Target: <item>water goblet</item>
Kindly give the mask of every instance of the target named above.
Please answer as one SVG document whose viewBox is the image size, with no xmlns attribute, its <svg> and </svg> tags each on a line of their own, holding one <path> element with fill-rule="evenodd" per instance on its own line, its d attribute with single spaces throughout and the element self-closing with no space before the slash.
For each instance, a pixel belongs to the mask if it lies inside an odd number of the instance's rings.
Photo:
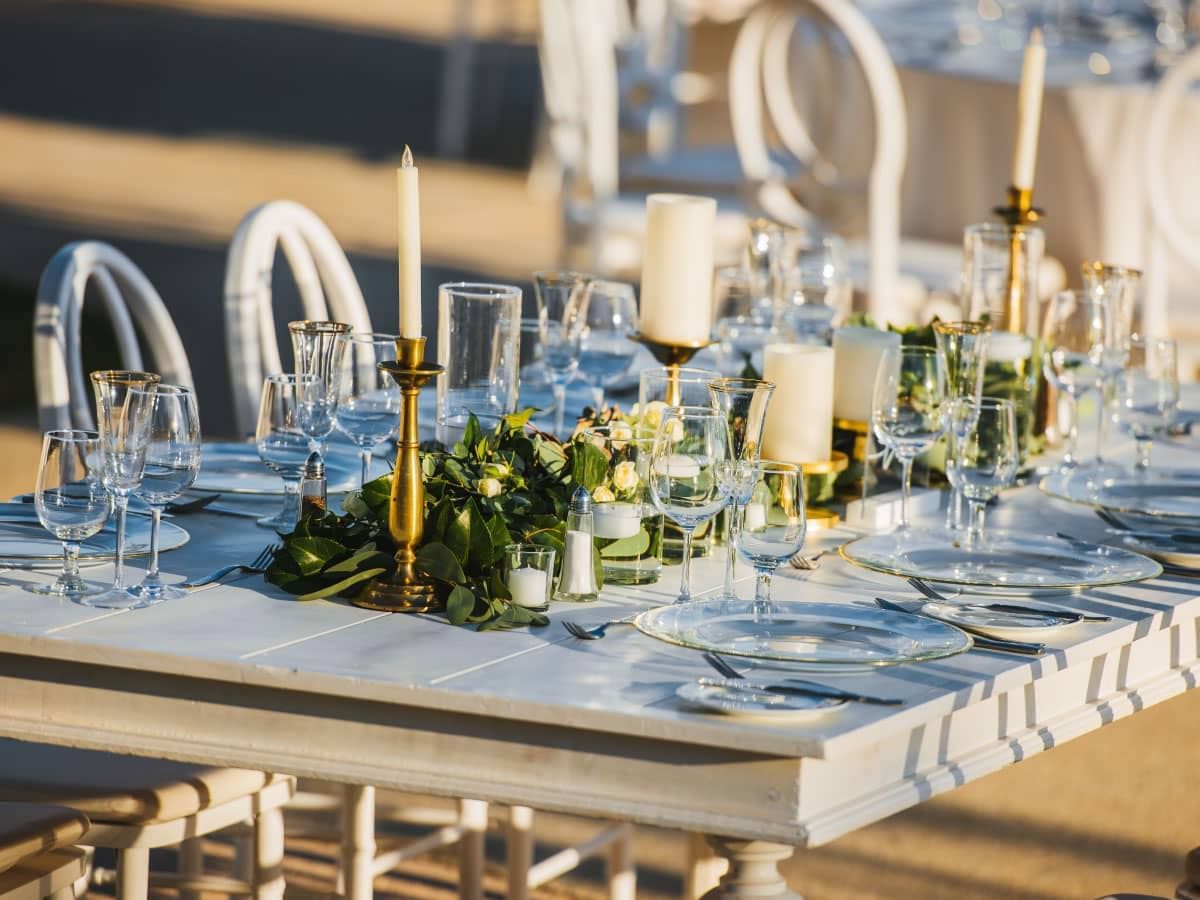
<svg viewBox="0 0 1200 900">
<path fill-rule="evenodd" d="M 771 595 L 771 585 L 774 571 L 802 550 L 806 535 L 806 514 L 803 471 L 799 465 L 762 459 L 754 468 L 749 495 L 745 508 L 743 525 L 737 536 L 736 550 L 755 570 L 757 578 L 753 613 L 756 621 L 769 621 L 774 610 Z"/>
<path fill-rule="evenodd" d="M 187 595 L 186 590 L 164 584 L 159 571 L 159 539 L 161 516 L 165 506 L 193 484 L 200 468 L 201 452 L 201 436 L 197 405 L 193 391 L 185 386 L 159 383 L 152 392 L 144 473 L 136 494 L 149 506 L 152 515 L 149 568 L 142 581 L 129 589 L 129 593 L 143 601 L 139 606 L 147 606 L 169 599 L 177 599 Z"/>
<path fill-rule="evenodd" d="M 667 407 L 658 427 L 651 453 L 649 480 L 651 498 L 657 509 L 677 524 L 683 534 L 680 593 L 675 603 L 691 602 L 690 573 L 692 535 L 696 528 L 713 518 L 727 503 L 727 496 L 721 486 L 719 472 L 730 460 L 730 444 L 728 426 L 724 414 L 710 406 Z"/>
<path fill-rule="evenodd" d="M 344 323 L 325 321 L 302 320 L 290 322 L 288 326 L 292 341 L 296 374 L 317 376 L 323 385 L 323 392 L 309 396 L 309 410 L 305 418 L 310 452 L 317 452 L 324 456 L 327 437 L 333 431 L 343 369 L 343 362 L 347 344 L 340 338 L 351 331 L 351 326 Z"/>
<path fill-rule="evenodd" d="M 396 342 L 400 339 L 396 335 L 376 333 L 348 333 L 338 337 L 344 344 L 343 366 L 334 423 L 359 449 L 361 464 L 360 486 L 368 481 L 373 448 L 397 433 L 402 397 L 399 386 L 389 374 L 379 368 L 378 363 L 397 360 Z"/>
<path fill-rule="evenodd" d="M 965 543 L 969 549 L 979 546 L 983 539 L 986 504 L 1014 481 L 1020 456 L 1017 435 L 1015 404 L 1009 400 L 985 397 L 980 399 L 958 398 L 951 402 L 946 474 L 951 483 L 960 491 L 968 506 L 966 537 Z"/>
<path fill-rule="evenodd" d="M 96 400 L 98 428 L 100 438 L 102 482 L 111 495 L 116 512 L 116 544 L 113 583 L 109 590 L 101 594 L 82 598 L 82 604 L 104 608 L 128 608 L 138 604 L 140 600 L 128 591 L 124 582 L 124 547 L 128 504 L 129 498 L 141 483 L 145 465 L 148 435 L 154 387 L 161 381 L 159 374 L 125 370 L 109 370 L 90 373 Z"/>
<path fill-rule="evenodd" d="M 298 522 L 300 513 L 299 488 L 306 461 L 311 452 L 310 439 L 313 430 L 309 420 L 323 415 L 325 389 L 322 380 L 316 375 L 290 374 L 269 375 L 264 381 L 256 430 L 256 443 L 260 459 L 283 479 L 284 492 L 283 507 L 277 514 L 256 520 L 258 525 L 284 533 L 290 532 Z"/>
<path fill-rule="evenodd" d="M 1087 390 L 1100 390 L 1104 377 L 1102 368 L 1111 307 L 1102 296 L 1076 291 L 1063 291 L 1056 294 L 1047 305 L 1042 328 L 1043 370 L 1047 380 L 1067 397 L 1070 420 L 1065 436 L 1062 468 L 1071 469 L 1078 465 L 1076 450 L 1078 434 L 1078 400 Z"/>
<path fill-rule="evenodd" d="M 900 460 L 902 467 L 902 498 L 899 530 L 907 530 L 910 526 L 908 507 L 911 490 L 911 472 L 914 459 L 934 444 L 945 430 L 946 374 L 944 356 L 934 348 L 910 345 L 887 349 L 880 360 L 874 383 L 872 411 L 872 426 L 877 439 Z"/>
<path fill-rule="evenodd" d="M 1108 442 L 1108 425 L 1115 411 L 1116 398 L 1115 393 L 1116 382 L 1129 357 L 1130 340 L 1140 329 L 1140 307 L 1139 296 L 1142 274 L 1140 270 L 1093 260 L 1082 263 L 1082 276 L 1085 292 L 1107 306 L 1101 367 L 1100 397 L 1097 406 L 1097 418 L 1095 463 L 1101 466 L 1103 462 L 1103 451 Z"/>
<path fill-rule="evenodd" d="M 637 310 L 636 297 L 632 285 L 620 282 L 594 280 L 589 289 L 580 348 L 579 371 L 592 388 L 594 407 L 598 413 L 604 410 L 605 389 L 613 385 L 629 370 L 638 349 L 630 337 L 637 332 Z"/>
<path fill-rule="evenodd" d="M 80 542 L 102 531 L 112 507 L 109 494 L 100 481 L 101 452 L 99 434 L 94 431 L 72 430 L 53 430 L 45 432 L 34 495 L 35 510 L 41 525 L 63 543 L 63 570 L 54 583 L 30 587 L 31 592 L 63 597 L 74 600 L 104 591 L 106 586 L 87 583 L 80 575 L 78 563 Z"/>
<path fill-rule="evenodd" d="M 1131 435 L 1136 441 L 1138 458 L 1135 467 L 1139 471 L 1149 470 L 1152 443 L 1155 438 L 1165 433 L 1175 416 L 1178 408 L 1180 392 L 1177 361 L 1177 346 L 1173 340 L 1136 336 L 1129 340 L 1128 364 L 1117 377 L 1115 392 L 1114 420 L 1122 430 Z"/>
<path fill-rule="evenodd" d="M 966 321 L 953 322 L 940 320 L 933 323 L 936 344 L 946 360 L 948 397 L 952 399 L 963 398 L 978 400 L 982 394 L 990 327 L 987 323 Z M 962 497 L 957 488 L 952 485 L 947 514 L 946 526 L 949 531 L 956 531 L 962 527 Z M 950 423 L 965 426 L 966 422 L 955 419 Z"/>
<path fill-rule="evenodd" d="M 542 333 L 543 363 L 550 377 L 556 406 L 554 431 L 561 435 L 564 428 L 567 384 L 575 374 L 579 366 L 582 338 L 585 326 L 591 276 L 569 271 L 539 271 L 534 273 L 534 284 Z"/>
</svg>

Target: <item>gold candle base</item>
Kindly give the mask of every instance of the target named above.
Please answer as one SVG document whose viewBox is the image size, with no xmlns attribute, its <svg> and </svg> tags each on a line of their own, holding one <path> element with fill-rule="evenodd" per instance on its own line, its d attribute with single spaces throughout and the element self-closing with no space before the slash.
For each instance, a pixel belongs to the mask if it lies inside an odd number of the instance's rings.
<svg viewBox="0 0 1200 900">
<path fill-rule="evenodd" d="M 398 444 L 388 511 L 388 530 L 396 548 L 394 573 L 374 579 L 351 601 L 354 605 L 369 609 L 393 612 L 425 612 L 442 611 L 445 607 L 444 600 L 438 596 L 435 583 L 416 568 L 415 549 L 422 543 L 424 515 L 424 483 L 419 453 L 418 400 L 421 387 L 444 370 L 442 366 L 424 361 L 425 338 L 402 338 L 397 341 L 397 362 L 380 362 L 379 367 L 388 372 L 401 388 L 402 400 Z"/>
<path fill-rule="evenodd" d="M 680 344 L 673 344 L 656 341 L 639 333 L 630 336 L 631 339 L 647 347 L 656 360 L 669 371 L 666 402 L 668 406 L 681 406 L 681 391 L 678 379 L 679 369 L 690 361 L 698 352 L 711 344 L 711 340 Z"/>
<path fill-rule="evenodd" d="M 846 470 L 849 464 L 849 458 L 846 454 L 839 451 L 832 451 L 831 459 L 823 461 L 800 463 L 800 468 L 806 478 L 810 476 L 840 473 Z M 836 527 L 841 521 L 839 515 L 833 510 L 823 507 L 815 507 L 810 505 L 805 507 L 809 530 L 818 531 Z"/>
</svg>

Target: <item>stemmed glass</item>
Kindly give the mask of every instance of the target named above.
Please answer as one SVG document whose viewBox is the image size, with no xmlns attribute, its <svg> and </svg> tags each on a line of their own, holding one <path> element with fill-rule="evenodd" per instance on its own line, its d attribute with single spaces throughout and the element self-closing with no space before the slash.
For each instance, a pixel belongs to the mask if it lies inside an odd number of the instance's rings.
<svg viewBox="0 0 1200 900">
<path fill-rule="evenodd" d="M 947 392 L 945 359 L 935 348 L 923 346 L 903 346 L 888 349 L 881 358 L 875 379 L 872 409 L 872 426 L 877 437 L 902 463 L 902 491 L 901 518 L 898 530 L 906 530 L 910 527 L 909 504 L 912 465 L 915 458 L 934 444 L 945 430 L 944 406 Z"/>
<path fill-rule="evenodd" d="M 589 289 L 592 281 L 591 276 L 565 271 L 538 271 L 533 274 L 543 348 L 543 363 L 550 377 L 556 406 L 554 430 L 556 434 L 563 434 L 567 385 L 579 367 L 582 338 L 586 321 Z"/>
<path fill-rule="evenodd" d="M 159 539 L 161 515 L 167 503 L 179 496 L 193 484 L 199 471 L 201 456 L 201 436 L 197 405 L 193 391 L 187 387 L 159 383 L 152 392 L 144 473 L 137 494 L 150 507 L 152 519 L 149 568 L 141 583 L 129 589 L 129 593 L 143 601 L 139 606 L 147 606 L 169 599 L 177 599 L 188 595 L 185 590 L 163 584 L 159 570 Z"/>
<path fill-rule="evenodd" d="M 657 509 L 675 522 L 683 533 L 680 593 L 676 603 L 691 602 L 690 573 L 692 536 L 695 529 L 718 513 L 726 504 L 727 496 L 721 487 L 719 470 L 731 460 L 728 426 L 724 414 L 710 407 L 669 407 L 664 413 L 656 434 L 651 454 L 649 484 L 652 501 Z"/>
<path fill-rule="evenodd" d="M 1100 394 L 1097 410 L 1096 448 L 1095 459 L 1098 465 L 1103 463 L 1103 450 L 1107 445 L 1109 421 L 1114 412 L 1116 382 L 1129 357 L 1130 340 L 1136 333 L 1140 316 L 1139 292 L 1142 274 L 1140 270 L 1094 261 L 1085 261 L 1082 266 L 1082 275 L 1085 292 L 1097 300 L 1104 303 L 1107 310 L 1104 335 L 1104 348 L 1101 357 L 1101 375 Z"/>
<path fill-rule="evenodd" d="M 117 513 L 114 579 L 111 588 L 102 594 L 81 598 L 80 603 L 103 608 L 128 608 L 139 604 L 140 600 L 129 592 L 124 583 L 124 547 L 128 501 L 142 480 L 145 463 L 154 388 L 161 380 L 159 375 L 145 372 L 122 370 L 109 370 L 90 373 L 96 401 L 98 426 L 101 445 L 102 481 L 112 498 Z"/>
<path fill-rule="evenodd" d="M 1102 368 L 1109 325 L 1110 307 L 1102 296 L 1075 291 L 1061 291 L 1048 302 L 1042 329 L 1043 371 L 1048 381 L 1068 397 L 1070 421 L 1064 443 L 1063 470 L 1078 466 L 1076 452 L 1078 433 L 1077 399 L 1088 390 L 1098 390 L 1102 385 L 1104 376 Z"/>
<path fill-rule="evenodd" d="M 952 322 L 946 321 L 934 321 L 933 326 L 936 342 L 946 361 L 948 396 L 952 399 L 962 398 L 977 401 L 981 398 L 986 364 L 990 327 L 987 323 L 967 321 Z M 962 525 L 962 496 L 953 484 L 947 512 L 946 528 L 951 531 L 957 531 Z M 969 421 L 956 418 L 951 421 L 951 427 L 969 427 Z"/>
<path fill-rule="evenodd" d="M 284 492 L 283 508 L 275 515 L 259 519 L 256 524 L 284 533 L 292 531 L 300 517 L 299 487 L 305 464 L 310 453 L 311 418 L 323 416 L 325 390 L 323 381 L 315 375 L 278 374 L 267 377 L 264 382 L 256 431 L 256 442 L 261 461 L 283 478 Z"/>
<path fill-rule="evenodd" d="M 361 484 L 367 483 L 373 448 L 397 432 L 402 396 L 399 386 L 389 374 L 379 368 L 378 363 L 396 360 L 396 335 L 375 333 L 347 333 L 338 338 L 344 343 L 344 366 L 340 380 L 340 392 L 335 415 L 336 426 L 359 448 L 361 460 Z"/>
<path fill-rule="evenodd" d="M 806 534 L 806 517 L 803 471 L 795 464 L 763 460 L 755 468 L 744 516 L 744 523 L 738 534 L 736 549 L 754 567 L 757 575 L 755 598 L 753 609 L 755 621 L 768 621 L 774 612 L 771 596 L 772 577 L 776 568 L 802 550 Z"/>
<path fill-rule="evenodd" d="M 103 586 L 90 584 L 81 578 L 78 563 L 80 542 L 100 532 L 108 519 L 111 508 L 109 494 L 100 482 L 98 469 L 101 464 L 100 438 L 98 432 L 78 430 L 53 430 L 45 433 L 34 496 L 35 510 L 42 525 L 63 543 L 63 571 L 53 584 L 31 586 L 30 591 L 74 600 L 106 590 Z"/>
<path fill-rule="evenodd" d="M 1169 427 L 1177 411 L 1180 392 L 1177 362 L 1177 346 L 1173 340 L 1146 337 L 1132 337 L 1129 342 L 1128 366 L 1118 375 L 1115 391 L 1114 421 L 1136 440 L 1138 457 L 1136 467 L 1138 471 L 1149 470 L 1152 441 Z"/>
<path fill-rule="evenodd" d="M 947 457 L 947 476 L 951 483 L 966 499 L 968 507 L 966 545 L 968 549 L 978 547 L 983 539 L 986 504 L 1001 491 L 1011 485 L 1016 475 L 1020 453 L 1017 438 L 1015 406 L 1011 400 L 984 397 L 978 400 L 963 398 L 954 400 L 950 407 L 949 443 Z"/>
<path fill-rule="evenodd" d="M 629 370 L 637 351 L 637 346 L 630 338 L 637 330 L 637 306 L 633 286 L 625 283 L 610 281 L 593 281 L 588 292 L 581 343 L 579 370 L 592 387 L 593 405 L 598 413 L 604 409 L 605 388 L 611 386 Z"/>
<path fill-rule="evenodd" d="M 775 388 L 774 383 L 748 378 L 719 378 L 708 384 L 712 405 L 724 415 L 728 425 L 731 445 L 729 463 L 720 467 L 719 474 L 722 488 L 729 498 L 725 537 L 727 550 L 724 587 L 725 598 L 736 599 L 735 580 L 736 541 L 742 518 L 742 507 L 749 502 L 756 480 L 756 466 L 761 457 L 761 440 L 767 406 Z"/>
<path fill-rule="evenodd" d="M 336 322 L 304 320 L 290 322 L 288 326 L 292 341 L 296 375 L 314 375 L 322 381 L 322 392 L 309 394 L 309 410 L 304 419 L 310 452 L 317 452 L 324 456 L 326 440 L 333 429 L 339 395 L 344 356 L 348 345 L 341 338 L 350 331 L 351 325 Z"/>
</svg>

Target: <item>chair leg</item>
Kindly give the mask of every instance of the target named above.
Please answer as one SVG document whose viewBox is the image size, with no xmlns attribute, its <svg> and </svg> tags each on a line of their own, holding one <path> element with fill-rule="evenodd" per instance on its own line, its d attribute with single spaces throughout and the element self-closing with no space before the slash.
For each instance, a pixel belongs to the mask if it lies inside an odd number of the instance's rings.
<svg viewBox="0 0 1200 900">
<path fill-rule="evenodd" d="M 254 819 L 254 866 L 252 886 L 255 900 L 282 900 L 284 893 L 283 859 L 284 855 L 284 826 L 282 810 L 277 808 L 262 812 Z"/>
<path fill-rule="evenodd" d="M 612 842 L 608 850 L 606 873 L 609 900 L 636 900 L 636 869 L 633 856 L 633 827 L 627 824 L 621 836 Z"/>
<path fill-rule="evenodd" d="M 142 847 L 119 849 L 117 856 L 117 872 L 116 895 L 119 900 L 147 900 L 149 883 L 149 849 Z"/>
<path fill-rule="evenodd" d="M 508 900 L 527 900 L 529 893 L 529 872 L 533 862 L 534 850 L 533 827 L 533 809 L 522 806 L 513 806 L 509 808 L 506 835 L 506 854 L 508 874 Z"/>
<path fill-rule="evenodd" d="M 180 874 L 194 879 L 202 874 L 204 869 L 203 838 L 190 838 L 180 843 L 178 869 Z M 194 891 L 180 891 L 179 900 L 201 900 L 200 892 Z"/>
<path fill-rule="evenodd" d="M 462 900 L 482 900 L 486 830 L 488 821 L 488 805 L 485 801 L 459 799 L 459 819 L 465 833 L 459 843 L 459 895 Z"/>
<path fill-rule="evenodd" d="M 339 890 L 347 900 L 370 900 L 373 890 L 373 868 L 376 851 L 375 840 L 375 789 L 369 786 L 343 785 L 341 865 L 339 876 Z"/>
<path fill-rule="evenodd" d="M 683 895 L 684 900 L 697 900 L 716 887 L 728 868 L 727 861 L 715 855 L 711 846 L 703 835 L 692 832 L 687 835 L 688 842 Z"/>
</svg>

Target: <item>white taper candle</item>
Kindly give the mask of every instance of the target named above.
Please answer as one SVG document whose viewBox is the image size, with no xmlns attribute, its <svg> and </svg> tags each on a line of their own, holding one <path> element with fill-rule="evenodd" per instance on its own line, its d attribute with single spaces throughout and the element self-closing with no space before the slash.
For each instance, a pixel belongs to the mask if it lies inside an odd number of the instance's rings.
<svg viewBox="0 0 1200 900">
<path fill-rule="evenodd" d="M 1031 190 L 1033 186 L 1043 97 L 1046 59 L 1046 50 L 1040 29 L 1034 29 L 1024 54 L 1018 100 L 1018 118 L 1012 175 L 1012 186 Z"/>
<path fill-rule="evenodd" d="M 407 338 L 416 338 L 422 336 L 421 308 L 421 260 L 420 237 L 419 180 L 418 168 L 414 166 L 410 148 L 405 145 L 401 166 L 397 170 L 398 224 L 399 318 L 400 336 Z"/>
</svg>

